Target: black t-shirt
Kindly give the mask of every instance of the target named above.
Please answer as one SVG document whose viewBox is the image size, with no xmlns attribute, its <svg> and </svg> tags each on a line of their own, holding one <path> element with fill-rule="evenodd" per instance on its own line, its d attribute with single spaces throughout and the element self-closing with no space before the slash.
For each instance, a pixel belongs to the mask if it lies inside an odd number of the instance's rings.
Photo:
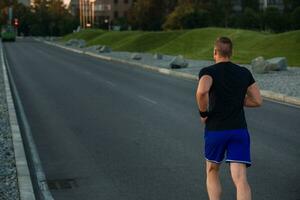
<svg viewBox="0 0 300 200">
<path fill-rule="evenodd" d="M 206 123 L 206 130 L 216 131 L 223 130 L 246 129 L 247 125 L 244 112 L 244 101 L 247 90 L 247 88 L 255 82 L 255 81 L 251 73 L 247 68 L 241 67 L 231 62 L 221 62 L 202 69 L 199 74 L 199 80 L 204 75 L 208 75 L 212 77 L 213 81 L 212 85 L 209 92 L 209 116 Z"/>
</svg>

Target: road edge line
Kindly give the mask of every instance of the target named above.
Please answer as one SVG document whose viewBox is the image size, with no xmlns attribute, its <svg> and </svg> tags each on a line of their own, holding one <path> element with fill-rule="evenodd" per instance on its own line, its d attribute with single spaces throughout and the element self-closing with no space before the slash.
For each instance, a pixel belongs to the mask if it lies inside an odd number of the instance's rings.
<svg viewBox="0 0 300 200">
<path fill-rule="evenodd" d="M 26 180 L 30 179 L 32 190 L 33 197 L 27 198 L 24 193 L 25 198 L 20 200 L 29 200 L 29 199 L 33 200 L 37 199 L 48 200 L 54 200 L 49 190 L 46 179 L 37 150 L 27 118 L 18 92 L 10 69 L 8 65 L 7 59 L 4 54 L 4 47 L 2 49 L 3 66 L 5 70 L 4 74 L 6 75 L 7 80 L 8 90 L 10 91 L 11 97 L 10 101 L 15 111 L 12 115 L 15 119 L 14 128 L 18 127 L 19 134 L 17 139 L 22 142 L 23 150 L 27 166 L 27 178 Z M 27 148 L 27 156 L 29 153 L 28 159 L 31 160 L 27 162 L 25 150 L 24 146 L 28 147 Z M 22 130 L 24 134 L 22 138 L 21 130 Z M 32 172 L 30 177 L 29 171 Z M 26 188 L 26 185 L 22 186 L 22 187 Z M 20 195 L 21 197 L 21 190 Z"/>
<path fill-rule="evenodd" d="M 152 66 L 150 65 L 133 62 L 132 62 L 122 59 L 115 58 L 107 56 L 99 55 L 91 52 L 87 52 L 83 50 L 79 50 L 51 42 L 46 41 L 38 40 L 46 44 L 58 47 L 67 50 L 87 55 L 98 58 L 103 60 L 119 62 L 125 64 L 127 64 L 135 66 L 151 71 L 157 72 L 161 74 L 182 78 L 190 80 L 198 80 L 198 78 L 196 75 L 192 75 L 187 73 L 174 71 L 169 69 Z M 284 103 L 293 105 L 300 106 L 300 98 L 289 96 L 271 91 L 267 90 L 260 90 L 263 97 L 266 98 L 277 101 L 279 103 Z"/>
<path fill-rule="evenodd" d="M 3 51 L 4 51 L 2 42 L 0 42 L 2 68 L 4 79 L 4 83 L 6 95 L 6 100 L 8 108 L 9 121 L 12 137 L 13 146 L 14 150 L 14 155 L 16 164 L 18 187 L 19 194 L 20 200 L 35 200 L 35 197 L 32 183 L 30 175 L 28 163 L 26 158 L 25 151 L 19 125 L 17 118 L 15 107 L 8 78 L 7 69 L 5 63 Z"/>
</svg>

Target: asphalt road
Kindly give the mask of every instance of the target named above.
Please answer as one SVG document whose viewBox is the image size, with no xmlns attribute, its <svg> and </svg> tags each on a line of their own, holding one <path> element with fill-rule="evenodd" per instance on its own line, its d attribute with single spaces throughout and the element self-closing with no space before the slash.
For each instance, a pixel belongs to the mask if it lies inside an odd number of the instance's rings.
<svg viewBox="0 0 300 200">
<path fill-rule="evenodd" d="M 207 199 L 205 184 L 205 173 L 203 153 L 203 127 L 199 122 L 195 99 L 196 82 L 176 78 L 150 72 L 134 67 L 117 63 L 103 61 L 87 56 L 70 52 L 27 39 L 4 44 L 10 66 L 28 118 L 46 175 L 48 180 L 68 180 L 72 188 L 63 188 L 63 184 L 50 190 L 56 200 L 64 200 L 185 200 Z M 265 101 L 263 107 L 258 109 L 247 109 L 246 113 L 252 140 L 252 155 L 253 165 L 248 171 L 249 181 L 252 187 L 253 199 L 262 200 L 300 200 L 300 109 L 272 102 Z M 223 200 L 234 200 L 235 193 L 227 164 L 223 164 L 222 172 Z"/>
</svg>

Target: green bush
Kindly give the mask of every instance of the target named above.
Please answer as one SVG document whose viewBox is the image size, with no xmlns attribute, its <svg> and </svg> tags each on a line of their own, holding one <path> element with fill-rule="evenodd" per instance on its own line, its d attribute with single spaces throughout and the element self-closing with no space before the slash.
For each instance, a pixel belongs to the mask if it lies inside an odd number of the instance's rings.
<svg viewBox="0 0 300 200">
<path fill-rule="evenodd" d="M 293 28 L 297 30 L 298 29 L 300 29 L 300 7 L 298 7 L 292 12 L 291 19 Z"/>
<path fill-rule="evenodd" d="M 269 7 L 264 11 L 263 18 L 264 23 L 265 27 L 264 26 L 265 30 L 270 31 L 278 32 L 282 32 L 285 30 L 286 24 L 285 25 L 286 20 L 284 18 L 283 13 L 282 15 L 278 8 L 274 7 Z"/>
<path fill-rule="evenodd" d="M 174 11 L 170 13 L 167 17 L 165 22 L 162 27 L 163 27 L 164 30 L 177 29 L 183 29 L 183 27 L 182 20 L 185 16 L 190 15 L 195 12 L 194 7 L 192 4 L 184 4 L 177 6 Z"/>
<path fill-rule="evenodd" d="M 197 11 L 193 11 L 195 12 L 186 15 L 182 17 L 181 23 L 182 23 L 184 29 L 189 29 L 196 28 L 207 27 L 209 24 L 209 15 L 208 11 L 204 10 L 199 10 Z"/>
<path fill-rule="evenodd" d="M 241 17 L 241 22 L 240 26 L 241 28 L 252 29 L 259 29 L 260 27 L 260 22 L 259 15 L 254 10 L 250 8 L 246 8 L 244 12 Z"/>
<path fill-rule="evenodd" d="M 178 6 L 177 6 L 173 12 L 168 15 L 166 20 L 162 27 L 163 27 L 164 30 L 177 29 L 189 29 L 196 28 L 205 27 L 209 25 L 209 15 L 208 11 L 200 9 L 196 9 L 194 4 L 182 4 Z"/>
<path fill-rule="evenodd" d="M 128 21 L 126 17 L 119 17 L 121 18 L 117 18 L 113 23 L 113 25 L 118 26 L 120 26 L 120 30 L 128 30 Z"/>
<path fill-rule="evenodd" d="M 164 1 L 162 0 L 135 0 L 132 6 L 130 11 L 127 13 L 129 14 L 128 19 L 129 23 L 134 29 L 149 30 L 160 30 L 164 20 L 165 16 L 165 10 Z"/>
</svg>

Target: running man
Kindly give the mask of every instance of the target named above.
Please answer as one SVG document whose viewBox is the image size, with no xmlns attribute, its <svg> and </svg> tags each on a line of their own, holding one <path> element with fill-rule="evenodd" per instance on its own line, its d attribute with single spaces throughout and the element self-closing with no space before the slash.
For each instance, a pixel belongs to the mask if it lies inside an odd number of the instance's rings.
<svg viewBox="0 0 300 200">
<path fill-rule="evenodd" d="M 230 61 L 233 45 L 231 40 L 226 37 L 221 37 L 216 40 L 214 48 L 214 59 L 216 64 L 202 69 L 199 74 L 199 83 L 196 95 L 196 98 L 201 118 L 202 123 L 205 123 L 205 151 L 207 180 L 206 178 L 208 195 L 210 200 L 220 200 L 221 196 L 221 186 L 219 178 L 219 171 L 220 165 L 226 155 L 226 162 L 230 163 L 230 169 L 232 178 L 236 188 L 236 192 L 237 200 L 251 200 L 251 190 L 247 180 L 246 168 L 251 166 L 250 151 L 250 139 L 244 112 L 244 106 L 249 107 L 258 107 L 262 105 L 262 100 L 259 89 L 250 71 L 231 62 Z"/>
</svg>

